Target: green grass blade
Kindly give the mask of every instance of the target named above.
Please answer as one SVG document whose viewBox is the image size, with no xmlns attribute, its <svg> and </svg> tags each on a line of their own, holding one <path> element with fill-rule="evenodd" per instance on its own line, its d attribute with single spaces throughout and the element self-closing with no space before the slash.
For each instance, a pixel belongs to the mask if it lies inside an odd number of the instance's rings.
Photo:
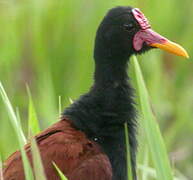
<svg viewBox="0 0 193 180">
<path fill-rule="evenodd" d="M 142 114 L 142 118 L 141 125 L 144 129 L 145 135 L 147 139 L 149 148 L 151 152 L 151 156 L 157 173 L 157 179 L 160 180 L 172 180 L 173 178 L 171 169 L 167 154 L 167 153 L 164 142 L 154 115 L 151 108 L 149 101 L 149 97 L 148 94 L 138 62 L 136 57 L 135 56 L 133 57 L 135 73 L 137 84 L 137 90 Z"/>
<path fill-rule="evenodd" d="M 24 165 L 24 169 L 26 180 L 33 180 L 33 176 L 29 162 L 23 146 L 26 142 L 26 140 L 23 132 L 20 126 L 14 111 L 12 106 L 4 89 L 0 81 L 0 93 L 2 97 L 4 103 L 7 109 L 8 114 L 10 118 L 11 123 L 16 133 L 20 148 L 22 157 L 23 165 Z"/>
<path fill-rule="evenodd" d="M 34 138 L 32 138 L 31 144 L 31 148 L 33 163 L 34 171 L 34 175 L 36 180 L 46 180 L 46 176 L 45 174 L 43 165 L 39 150 L 36 142 Z"/>
<path fill-rule="evenodd" d="M 16 117 L 20 127 L 22 128 L 21 123 L 21 119 L 19 111 L 19 109 L 20 108 L 16 107 Z"/>
<path fill-rule="evenodd" d="M 24 147 L 20 147 L 22 158 L 23 163 L 24 167 L 24 171 L 26 180 L 34 180 L 34 179 L 30 163 L 29 163 L 26 153 L 24 149 Z"/>
<path fill-rule="evenodd" d="M 148 148 L 145 148 L 144 155 L 144 160 L 143 165 L 146 167 L 148 167 L 149 161 L 149 155 L 147 149 Z M 149 176 L 148 178 L 148 172 L 147 171 L 143 171 L 142 176 L 142 180 L 148 180 Z"/>
<path fill-rule="evenodd" d="M 2 165 L 1 154 L 0 156 L 0 180 L 3 180 L 3 176 Z"/>
<path fill-rule="evenodd" d="M 69 97 L 70 104 L 73 104 L 73 100 L 70 98 Z"/>
<path fill-rule="evenodd" d="M 146 175 L 147 174 L 149 179 L 153 179 L 151 178 L 156 179 L 157 179 L 157 175 L 155 169 L 154 169 L 150 167 L 139 164 L 138 165 L 138 169 L 144 173 L 144 171 Z M 142 180 L 145 180 L 147 179 L 144 179 L 142 176 Z"/>
<path fill-rule="evenodd" d="M 0 81 L 0 93 L 4 103 L 7 109 L 8 113 L 11 123 L 12 124 L 15 131 L 18 136 L 18 140 L 20 140 L 20 142 L 23 146 L 26 142 L 26 139 L 23 133 L 19 124 L 16 116 L 11 104 L 5 91 Z"/>
<path fill-rule="evenodd" d="M 60 116 L 61 116 L 62 110 L 62 101 L 61 96 L 59 96 L 58 103 L 59 115 Z"/>
<path fill-rule="evenodd" d="M 130 150 L 129 146 L 130 148 L 129 141 L 129 136 L 127 123 L 125 123 L 124 126 L 125 130 L 125 134 L 126 146 L 127 160 L 127 174 L 128 180 L 133 180 L 132 168 L 131 163 L 131 157 Z"/>
<path fill-rule="evenodd" d="M 139 170 L 143 171 L 141 172 L 146 172 L 146 173 L 148 176 L 148 180 L 153 178 L 154 179 L 158 180 L 157 179 L 157 174 L 155 169 L 151 167 L 147 166 L 146 166 L 139 164 L 138 166 Z M 177 175 L 180 177 L 173 177 L 173 180 L 188 180 L 188 179 L 180 174 L 181 175 Z M 144 180 L 143 177 L 142 180 Z"/>
<path fill-rule="evenodd" d="M 40 129 L 38 120 L 36 112 L 33 101 L 31 93 L 29 88 L 27 85 L 27 90 L 29 99 L 28 112 L 28 131 L 30 134 L 31 132 L 33 136 L 34 135 L 40 132 Z"/>
<path fill-rule="evenodd" d="M 53 164 L 57 171 L 61 179 L 62 180 L 68 180 L 62 172 L 53 161 Z"/>
</svg>

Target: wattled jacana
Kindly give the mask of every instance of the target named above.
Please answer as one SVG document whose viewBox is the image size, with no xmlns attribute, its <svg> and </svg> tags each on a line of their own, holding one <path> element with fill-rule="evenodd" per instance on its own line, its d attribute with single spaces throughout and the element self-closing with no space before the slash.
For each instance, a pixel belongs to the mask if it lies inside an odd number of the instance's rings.
<svg viewBox="0 0 193 180">
<path fill-rule="evenodd" d="M 132 169 L 134 178 L 136 179 L 135 163 L 136 159 L 136 149 L 137 145 L 136 136 L 136 124 L 135 111 L 133 99 L 133 90 L 128 82 L 127 65 L 130 57 L 134 54 L 140 54 L 154 48 L 160 48 L 180 56 L 189 57 L 184 49 L 178 45 L 170 41 L 153 31 L 145 16 L 138 9 L 130 7 L 117 7 L 110 10 L 104 18 L 98 29 L 95 42 L 94 56 L 95 64 L 94 83 L 89 92 L 82 96 L 64 111 L 61 120 L 39 134 L 35 136 L 41 155 L 46 175 L 48 180 L 58 180 L 60 179 L 52 163 L 55 162 L 62 172 L 67 176 L 69 180 L 127 180 L 126 153 L 126 148 L 124 134 L 124 123 L 128 122 Z M 3 173 L 5 180 L 25 180 L 22 163 L 21 155 L 18 150 L 8 158 L 5 162 Z M 30 149 L 30 144 L 26 144 L 25 148 L 30 161 L 33 165 Z"/>
</svg>

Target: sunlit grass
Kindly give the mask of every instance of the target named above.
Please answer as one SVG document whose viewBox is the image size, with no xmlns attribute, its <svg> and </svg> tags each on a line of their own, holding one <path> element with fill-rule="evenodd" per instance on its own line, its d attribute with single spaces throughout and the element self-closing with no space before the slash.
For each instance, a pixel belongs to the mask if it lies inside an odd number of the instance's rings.
<svg viewBox="0 0 193 180">
<path fill-rule="evenodd" d="M 35 180 L 33 179 L 40 180 L 47 180 L 44 170 L 40 153 L 35 139 L 32 137 L 30 142 L 31 146 L 30 147 L 32 155 L 32 160 L 34 169 L 34 173 L 32 173 L 32 171 L 30 163 L 28 159 L 24 148 L 24 144 L 26 144 L 26 140 L 21 127 L 17 119 L 17 117 L 10 102 L 6 93 L 1 83 L 0 81 L 0 93 L 4 103 L 7 109 L 7 112 L 10 117 L 11 123 L 15 130 L 19 143 L 24 167 L 25 177 L 26 180 Z M 36 134 L 40 129 L 39 128 L 39 124 L 37 118 L 35 114 L 35 109 L 33 105 L 33 101 L 30 92 L 29 88 L 28 87 L 29 103 L 29 112 L 28 110 L 29 116 L 29 125 L 32 125 L 28 128 L 29 132 L 27 133 L 32 135 L 35 131 Z M 57 170 L 61 178 L 62 179 L 67 180 L 65 177 L 57 167 L 56 164 L 52 164 Z M 2 180 L 3 180 L 2 170 L 2 166 L 1 155 L 0 158 L 0 176 Z"/>
<path fill-rule="evenodd" d="M 154 165 L 156 169 L 156 174 L 154 169 L 148 167 L 148 162 L 142 166 L 140 166 L 143 171 L 142 176 L 144 180 L 150 175 L 155 177 L 160 180 L 165 179 L 170 180 L 174 179 L 170 166 L 165 147 L 158 125 L 156 123 L 149 101 L 148 94 L 137 59 L 135 57 L 133 58 L 134 64 L 135 73 L 137 84 L 137 95 L 139 98 L 140 106 L 142 114 L 142 118 L 141 125 L 145 130 L 145 135 L 147 139 L 147 143 L 149 144 L 148 149 L 150 149 L 150 154 L 152 158 Z M 23 146 L 26 141 L 24 136 L 20 125 L 14 112 L 11 104 L 1 83 L 0 88 L 1 95 L 6 106 L 8 114 L 10 115 L 10 119 L 18 137 L 24 165 L 26 179 L 32 180 L 33 176 L 24 150 L 22 146 Z M 31 144 L 31 149 L 32 153 L 34 169 L 34 173 L 35 179 L 45 180 L 46 178 L 43 167 L 40 154 L 35 140 L 32 137 Z M 28 119 L 30 127 L 28 129 L 32 134 L 40 131 L 35 109 L 29 88 L 28 87 L 29 104 L 29 108 L 28 115 L 30 118 Z M 127 124 L 125 124 L 126 145 L 127 149 L 127 156 L 128 176 L 128 180 L 133 180 L 130 154 L 128 132 Z M 66 180 L 66 178 L 63 174 L 59 169 L 55 163 L 52 164 L 57 170 L 59 175 L 62 179 Z M 59 98 L 59 113 L 61 110 L 61 98 Z M 22 136 L 25 141 L 22 143 Z"/>
<path fill-rule="evenodd" d="M 0 81 L 0 93 L 4 103 L 7 109 L 7 114 L 8 114 L 12 125 L 14 129 L 17 136 L 17 141 L 18 139 L 20 149 L 21 151 L 22 159 L 24 167 L 25 176 L 26 180 L 32 180 L 34 179 L 33 176 L 30 164 L 29 165 L 28 159 L 26 153 L 24 149 L 24 145 L 26 144 L 26 140 L 21 127 L 18 121 L 15 113 L 10 102 L 6 93 Z"/>
<path fill-rule="evenodd" d="M 139 104 L 142 116 L 140 123 L 140 125 L 144 128 L 145 136 L 147 140 L 148 145 L 148 149 L 151 151 L 150 154 L 152 158 L 154 166 L 155 166 L 157 174 L 157 178 L 155 179 L 161 180 L 165 179 L 167 180 L 171 180 L 174 178 L 173 177 L 166 149 L 158 124 L 156 123 L 156 119 L 151 108 L 149 101 L 149 96 L 145 85 L 139 65 L 135 56 L 133 57 L 135 73 L 137 84 L 137 95 L 139 99 L 140 104 Z"/>
<path fill-rule="evenodd" d="M 31 144 L 31 148 L 33 163 L 34 171 L 34 175 L 36 180 L 45 180 L 47 179 L 45 173 L 44 168 L 42 162 L 42 161 L 38 147 L 35 139 L 33 138 L 32 137 Z"/>
<path fill-rule="evenodd" d="M 3 180 L 3 169 L 2 171 L 3 167 L 2 164 L 1 153 L 0 155 L 0 179 Z"/>
<path fill-rule="evenodd" d="M 28 131 L 27 121 L 30 109 L 28 98 L 26 91 L 26 83 L 30 87 L 34 108 L 42 129 L 58 120 L 58 113 L 70 104 L 69 98 L 76 99 L 90 88 L 93 80 L 92 75 L 94 67 L 92 51 L 96 29 L 101 19 L 109 8 L 119 5 L 131 5 L 136 6 L 142 9 L 149 19 L 154 29 L 169 38 L 181 44 L 188 50 L 190 57 L 193 52 L 193 45 L 192 33 L 193 25 L 189 18 L 193 16 L 192 6 L 193 2 L 186 0 L 182 1 L 178 0 L 172 1 L 165 0 L 161 1 L 145 0 L 128 1 L 124 0 L 112 1 L 108 0 L 86 1 L 88 0 L 76 1 L 60 1 L 44 0 L 14 1 L 9 0 L 0 2 L 0 49 L 0 79 L 3 83 L 14 107 L 18 107 L 21 120 L 22 129 L 26 132 Z M 164 140 L 164 143 L 168 151 L 169 159 L 172 159 L 172 169 L 180 179 L 191 179 L 193 176 L 192 165 L 193 167 L 193 147 L 191 142 L 193 138 L 193 125 L 192 121 L 193 113 L 193 98 L 192 94 L 193 90 L 193 64 L 191 60 L 185 61 L 180 58 L 164 53 L 164 55 L 158 52 L 159 50 L 154 51 L 142 56 L 139 59 L 151 101 L 151 104 L 156 114 Z M 4 161 L 9 154 L 20 148 L 7 112 L 2 101 L 0 101 L 0 115 L 1 119 L 0 132 L 0 153 Z M 139 131 L 139 141 L 138 164 L 140 165 L 139 174 L 142 172 L 143 178 L 154 179 L 149 170 L 145 171 L 145 167 L 153 169 L 155 174 L 154 164 L 148 147 L 144 137 L 145 130 L 142 126 Z M 58 96 L 62 96 L 60 104 L 58 102 Z M 131 79 L 136 78 L 132 74 Z M 130 71 L 135 68 L 129 68 Z M 60 108 L 58 111 L 58 103 Z"/>
<path fill-rule="evenodd" d="M 57 171 L 59 176 L 61 179 L 62 180 L 67 180 L 67 178 L 65 176 L 55 163 L 53 161 L 53 164 Z"/>
<path fill-rule="evenodd" d="M 127 161 L 127 174 L 128 180 L 133 180 L 133 176 L 131 162 L 131 156 L 129 142 L 129 137 L 128 126 L 126 122 L 124 125 L 125 134 L 126 146 Z"/>
<path fill-rule="evenodd" d="M 40 129 L 38 120 L 36 112 L 32 98 L 30 90 L 28 86 L 27 85 L 27 90 L 29 99 L 28 114 L 28 133 L 30 133 L 29 135 L 30 137 L 30 134 L 34 135 L 40 132 Z"/>
</svg>

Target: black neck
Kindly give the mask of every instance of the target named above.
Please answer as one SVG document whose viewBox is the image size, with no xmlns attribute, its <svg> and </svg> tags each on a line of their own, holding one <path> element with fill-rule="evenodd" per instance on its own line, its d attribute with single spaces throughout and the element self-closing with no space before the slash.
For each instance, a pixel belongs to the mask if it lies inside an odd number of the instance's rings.
<svg viewBox="0 0 193 180">
<path fill-rule="evenodd" d="M 104 60 L 103 64 L 100 63 L 96 63 L 95 70 L 94 78 L 95 80 L 94 85 L 96 85 L 99 87 L 103 87 L 104 85 L 113 86 L 115 82 L 116 83 L 121 84 L 121 83 L 125 84 L 126 83 L 128 79 L 127 72 L 127 63 L 126 61 L 120 62 L 113 62 L 109 63 L 108 60 Z"/>
<path fill-rule="evenodd" d="M 102 35 L 102 33 L 100 33 L 100 27 L 99 29 L 96 36 L 94 53 L 95 65 L 95 72 L 94 77 L 95 81 L 95 85 L 97 84 L 102 86 L 107 83 L 108 83 L 109 86 L 112 82 L 120 82 L 127 81 L 128 78 L 127 73 L 127 63 L 130 56 L 131 55 L 127 52 L 129 51 L 124 51 L 123 49 L 116 46 L 111 46 L 113 45 L 109 42 L 105 41 Z"/>
<path fill-rule="evenodd" d="M 95 78 L 94 84 L 90 91 L 86 94 L 82 96 L 79 100 L 73 103 L 64 113 L 64 115 L 69 116 L 72 121 L 76 127 L 86 133 L 89 138 L 96 141 L 100 144 L 104 151 L 108 156 L 111 162 L 113 170 L 113 180 L 127 180 L 126 173 L 126 151 L 124 129 L 124 123 L 127 122 L 129 130 L 130 147 L 131 151 L 133 168 L 133 172 L 135 175 L 135 153 L 136 149 L 135 126 L 135 110 L 133 106 L 132 93 L 132 89 L 128 83 L 127 68 L 127 63 L 126 59 L 118 59 L 110 60 L 107 58 L 100 58 L 98 62 L 96 59 L 96 66 L 94 80 Z"/>
</svg>

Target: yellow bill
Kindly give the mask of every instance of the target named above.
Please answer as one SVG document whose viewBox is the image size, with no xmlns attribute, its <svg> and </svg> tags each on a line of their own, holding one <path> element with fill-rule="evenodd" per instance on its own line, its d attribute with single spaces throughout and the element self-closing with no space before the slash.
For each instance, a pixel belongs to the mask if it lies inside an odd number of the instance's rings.
<svg viewBox="0 0 193 180">
<path fill-rule="evenodd" d="M 178 56 L 183 56 L 181 57 L 189 58 L 189 56 L 187 52 L 183 47 L 178 44 L 175 43 L 168 40 L 169 41 L 167 41 L 163 43 L 154 43 L 150 45 L 150 46 L 154 47 L 159 48 L 166 51 L 174 54 Z"/>
</svg>

